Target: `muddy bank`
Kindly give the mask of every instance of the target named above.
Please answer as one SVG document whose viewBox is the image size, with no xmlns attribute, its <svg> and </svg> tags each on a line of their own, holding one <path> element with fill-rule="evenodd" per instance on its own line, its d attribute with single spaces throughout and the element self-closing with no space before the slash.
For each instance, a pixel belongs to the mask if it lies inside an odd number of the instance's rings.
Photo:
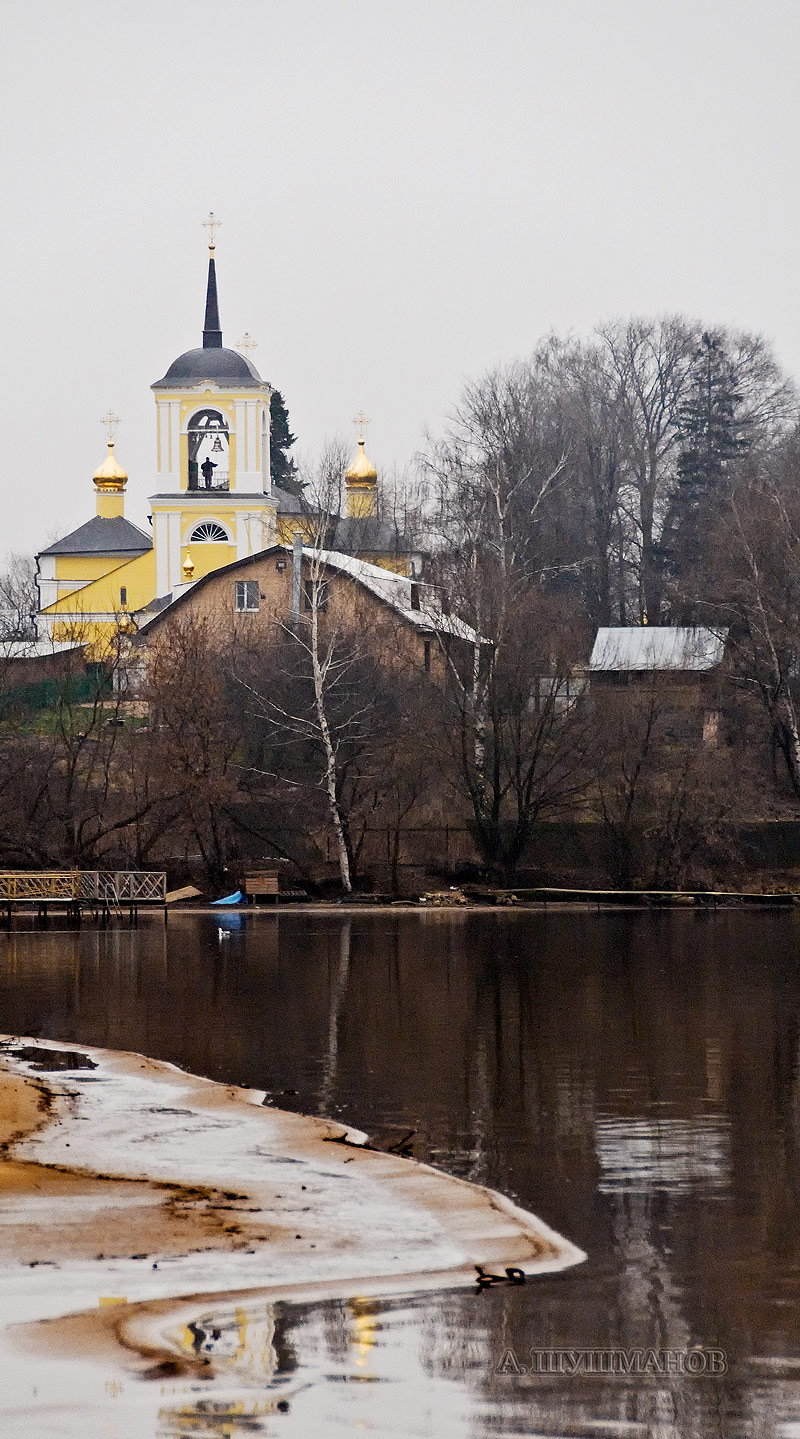
<svg viewBox="0 0 800 1439">
<path fill-rule="evenodd" d="M 208 1304 L 389 1293 L 475 1282 L 476 1264 L 503 1277 L 507 1266 L 530 1275 L 580 1262 L 582 1252 L 504 1197 L 416 1162 L 360 1146 L 365 1137 L 335 1121 L 309 1118 L 264 1106 L 264 1093 L 214 1083 L 141 1056 L 7 1037 L 0 1040 L 0 1272 L 5 1300 L 2 1365 L 11 1382 L 4 1384 L 0 1407 L 17 1434 L 41 1433 L 41 1405 L 75 1406 L 75 1432 L 85 1433 L 86 1396 L 122 1374 L 177 1381 L 189 1374 L 214 1383 L 214 1361 L 184 1342 L 188 1325 Z"/>
</svg>

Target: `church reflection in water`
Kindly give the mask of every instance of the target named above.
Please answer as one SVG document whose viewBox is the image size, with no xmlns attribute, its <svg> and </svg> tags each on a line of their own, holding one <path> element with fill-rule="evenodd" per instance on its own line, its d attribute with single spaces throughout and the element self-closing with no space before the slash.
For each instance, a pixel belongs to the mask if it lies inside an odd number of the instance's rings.
<svg viewBox="0 0 800 1439">
<path fill-rule="evenodd" d="M 6 1029 L 144 1051 L 217 1078 L 265 1089 L 277 1105 L 344 1118 L 386 1145 L 412 1129 L 414 1155 L 507 1192 L 587 1251 L 587 1264 L 516 1288 L 302 1305 L 230 1306 L 200 1312 L 181 1342 L 210 1346 L 218 1381 L 191 1393 L 164 1393 L 162 1435 L 324 1434 L 360 1428 L 383 1435 L 639 1434 L 657 1439 L 787 1439 L 800 1433 L 800 1146 L 798 921 L 791 913 L 690 915 L 489 913 L 284 914 L 253 915 L 221 945 L 214 921 L 184 916 L 133 930 L 16 933 L 1 938 L 0 995 Z M 729 1361 L 724 1376 L 494 1373 L 504 1350 L 513 1349 L 523 1369 L 531 1350 L 634 1349 L 687 1351 L 717 1345 Z"/>
</svg>

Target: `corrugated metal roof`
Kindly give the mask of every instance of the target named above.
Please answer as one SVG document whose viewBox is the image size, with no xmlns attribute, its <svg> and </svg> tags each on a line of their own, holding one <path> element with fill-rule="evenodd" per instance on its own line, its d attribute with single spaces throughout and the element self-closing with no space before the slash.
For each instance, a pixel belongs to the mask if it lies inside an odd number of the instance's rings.
<svg viewBox="0 0 800 1439">
<path fill-rule="evenodd" d="M 589 664 L 589 672 L 636 672 L 662 670 L 703 672 L 715 668 L 723 659 L 727 628 L 715 630 L 706 627 L 652 626 L 633 626 L 629 627 L 603 627 L 598 630 Z"/>
<path fill-rule="evenodd" d="M 42 551 L 41 555 L 86 555 L 107 554 L 111 555 L 140 554 L 152 549 L 152 538 L 122 516 L 110 517 L 95 516 L 80 527 Z"/>
</svg>

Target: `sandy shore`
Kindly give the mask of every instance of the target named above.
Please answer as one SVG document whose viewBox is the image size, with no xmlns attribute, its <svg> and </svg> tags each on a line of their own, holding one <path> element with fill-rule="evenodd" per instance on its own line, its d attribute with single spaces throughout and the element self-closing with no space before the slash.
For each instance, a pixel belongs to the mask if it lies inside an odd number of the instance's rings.
<svg viewBox="0 0 800 1439">
<path fill-rule="evenodd" d="M 138 1385 L 127 1428 L 120 1404 L 113 1406 L 115 1433 L 148 1434 L 144 1394 L 195 1375 L 213 1387 L 216 1363 L 187 1326 L 211 1304 L 243 1305 L 278 1299 L 363 1296 L 474 1282 L 476 1263 L 498 1273 L 513 1265 L 530 1275 L 580 1262 L 582 1253 L 530 1214 L 490 1190 L 455 1179 L 421 1163 L 358 1147 L 364 1136 L 337 1123 L 265 1108 L 263 1093 L 220 1085 L 141 1056 L 6 1037 L 0 1039 L 0 1255 L 4 1329 L 0 1337 L 0 1430 L 18 1435 L 87 1435 L 87 1414 L 100 1420 L 122 1378 L 152 1377 L 159 1385 Z"/>
</svg>

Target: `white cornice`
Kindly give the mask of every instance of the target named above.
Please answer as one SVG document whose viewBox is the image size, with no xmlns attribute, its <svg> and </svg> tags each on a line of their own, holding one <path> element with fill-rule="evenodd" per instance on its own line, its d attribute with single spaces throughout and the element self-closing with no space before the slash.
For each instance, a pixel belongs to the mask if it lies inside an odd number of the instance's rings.
<svg viewBox="0 0 800 1439">
<path fill-rule="evenodd" d="M 156 494 L 149 497 L 151 506 L 155 503 L 179 501 L 183 505 L 195 506 L 217 504 L 227 507 L 235 506 L 240 502 L 245 502 L 249 505 L 256 500 L 268 507 L 276 508 L 276 503 L 273 494 L 261 491 L 251 492 L 235 490 L 225 491 L 187 490 Z"/>
</svg>

